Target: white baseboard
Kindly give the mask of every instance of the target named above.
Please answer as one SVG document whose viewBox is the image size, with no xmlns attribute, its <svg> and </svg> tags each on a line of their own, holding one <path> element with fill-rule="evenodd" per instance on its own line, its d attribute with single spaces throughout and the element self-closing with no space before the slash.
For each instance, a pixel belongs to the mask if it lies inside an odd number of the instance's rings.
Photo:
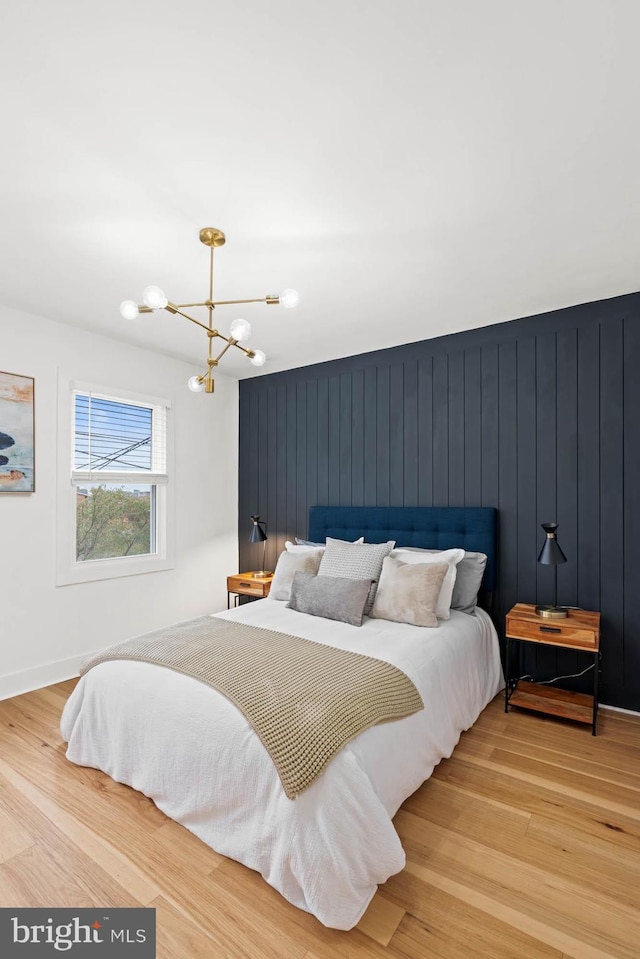
<svg viewBox="0 0 640 959">
<path fill-rule="evenodd" d="M 618 712 L 624 714 L 640 717 L 640 712 L 619 707 L 611 706 L 606 704 L 600 703 L 599 708 L 607 709 Z"/>
<path fill-rule="evenodd" d="M 90 654 L 85 653 L 67 659 L 41 665 L 27 670 L 0 676 L 0 701 L 78 676 L 80 663 Z"/>
</svg>

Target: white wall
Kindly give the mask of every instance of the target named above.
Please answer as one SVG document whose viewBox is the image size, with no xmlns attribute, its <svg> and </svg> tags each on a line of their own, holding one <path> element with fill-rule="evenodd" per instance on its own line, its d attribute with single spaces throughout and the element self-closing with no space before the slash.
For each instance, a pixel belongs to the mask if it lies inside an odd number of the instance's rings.
<svg viewBox="0 0 640 959">
<path fill-rule="evenodd" d="M 0 699 L 70 677 L 84 654 L 151 629 L 226 607 L 226 576 L 237 570 L 238 383 L 218 375 L 214 396 L 190 393 L 185 383 L 194 370 L 182 362 L 81 330 L 0 306 L 0 370 L 34 377 L 36 422 L 36 493 L 0 493 Z M 175 569 L 56 588 L 56 465 L 58 368 L 75 380 L 87 380 L 112 387 L 167 397 L 172 403 L 175 449 Z"/>
</svg>

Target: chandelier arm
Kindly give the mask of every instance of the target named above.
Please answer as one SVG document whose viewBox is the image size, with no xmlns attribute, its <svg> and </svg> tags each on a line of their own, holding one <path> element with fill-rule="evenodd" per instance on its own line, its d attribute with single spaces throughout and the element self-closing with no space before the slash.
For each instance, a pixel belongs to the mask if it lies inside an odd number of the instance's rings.
<svg viewBox="0 0 640 959">
<path fill-rule="evenodd" d="M 208 308 L 208 325 L 209 329 L 208 340 L 208 361 L 209 367 L 211 367 L 213 356 L 213 341 L 214 337 L 213 332 L 213 306 L 209 305 Z M 213 246 L 211 249 L 213 256 Z"/>
<path fill-rule="evenodd" d="M 206 300 L 201 302 L 186 303 L 176 304 L 171 305 L 181 308 L 200 307 L 206 307 L 208 304 Z"/>
<path fill-rule="evenodd" d="M 221 337 L 227 340 L 225 347 L 222 350 L 215 358 L 216 365 L 222 357 L 233 345 L 237 345 L 232 338 L 227 339 L 226 337 Z"/>
<path fill-rule="evenodd" d="M 248 357 L 254 357 L 254 351 L 248 348 L 243 347 L 241 344 L 236 341 L 232 343 Z"/>
<path fill-rule="evenodd" d="M 221 301 L 217 301 L 213 302 L 213 306 L 240 304 L 263 302 L 268 303 L 272 303 L 279 302 L 272 297 L 266 296 L 267 297 L 248 299 L 241 299 Z"/>
<path fill-rule="evenodd" d="M 204 329 L 205 331 L 209 332 L 209 327 L 205 324 L 199 321 L 180 310 L 175 304 L 168 303 L 166 309 L 171 313 L 179 314 L 188 320 Z"/>
<path fill-rule="evenodd" d="M 249 357 L 254 357 L 254 352 L 252 349 L 243 347 L 240 342 L 232 337 L 227 337 L 223 335 L 225 334 L 218 333 L 219 337 L 227 342 L 227 346 L 223 351 L 223 353 L 226 352 L 229 347 L 234 346 L 244 353 Z M 221 352 L 220 356 L 223 354 Z"/>
</svg>

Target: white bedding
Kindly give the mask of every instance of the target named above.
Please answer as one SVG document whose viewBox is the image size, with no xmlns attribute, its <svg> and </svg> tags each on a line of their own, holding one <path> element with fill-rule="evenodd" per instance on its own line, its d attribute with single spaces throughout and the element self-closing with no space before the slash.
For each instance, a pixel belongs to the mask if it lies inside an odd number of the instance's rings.
<svg viewBox="0 0 640 959">
<path fill-rule="evenodd" d="M 318 780 L 294 801 L 287 799 L 268 753 L 237 708 L 220 694 L 196 680 L 164 668 L 141 662 L 113 661 L 96 666 L 81 679 L 65 707 L 61 722 L 62 734 L 68 742 L 67 757 L 76 764 L 95 767 L 151 797 L 158 807 L 219 852 L 256 870 L 291 903 L 314 914 L 324 925 L 347 930 L 357 923 L 380 884 L 404 867 L 405 855 L 391 820 L 403 800 L 427 779 L 440 759 L 450 756 L 460 736 L 503 685 L 497 636 L 489 617 L 479 609 L 474 617 L 456 611 L 435 630 L 367 618 L 361 629 L 289 610 L 285 603 L 266 599 L 223 613 L 219 616 L 258 625 L 384 659 L 402 669 L 420 690 L 426 709 L 409 717 L 375 726 L 362 733 L 338 754 Z"/>
</svg>

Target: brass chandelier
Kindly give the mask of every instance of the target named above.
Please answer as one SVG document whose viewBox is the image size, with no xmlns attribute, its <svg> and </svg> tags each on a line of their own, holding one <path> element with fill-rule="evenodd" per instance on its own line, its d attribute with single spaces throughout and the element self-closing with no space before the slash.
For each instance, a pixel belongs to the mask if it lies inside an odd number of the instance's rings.
<svg viewBox="0 0 640 959">
<path fill-rule="evenodd" d="M 280 304 L 286 308 L 296 307 L 299 293 L 292 289 L 287 289 L 278 294 L 270 294 L 261 298 L 213 301 L 214 267 L 214 248 L 224 245 L 226 238 L 221 230 L 211 227 L 200 230 L 199 238 L 201 242 L 210 248 L 209 293 L 207 300 L 199 302 L 175 304 L 168 300 L 163 290 L 157 286 L 147 286 L 143 291 L 142 306 L 131 300 L 124 300 L 120 306 L 121 315 L 128 320 L 134 319 L 141 313 L 152 313 L 163 308 L 170 313 L 180 315 L 203 329 L 208 337 L 207 369 L 203 373 L 192 376 L 188 382 L 188 388 L 194 392 L 214 393 L 213 371 L 230 347 L 236 347 L 243 352 L 254 366 L 261 367 L 266 362 L 266 355 L 260 350 L 252 350 L 242 345 L 251 336 L 251 326 L 246 320 L 238 318 L 233 321 L 230 328 L 230 335 L 226 336 L 213 326 L 213 310 L 219 306 L 263 302 L 271 305 Z M 208 311 L 208 323 L 204 323 L 183 311 L 195 307 L 205 307 Z M 226 346 L 214 357 L 213 341 L 217 338 L 224 339 Z"/>
</svg>

